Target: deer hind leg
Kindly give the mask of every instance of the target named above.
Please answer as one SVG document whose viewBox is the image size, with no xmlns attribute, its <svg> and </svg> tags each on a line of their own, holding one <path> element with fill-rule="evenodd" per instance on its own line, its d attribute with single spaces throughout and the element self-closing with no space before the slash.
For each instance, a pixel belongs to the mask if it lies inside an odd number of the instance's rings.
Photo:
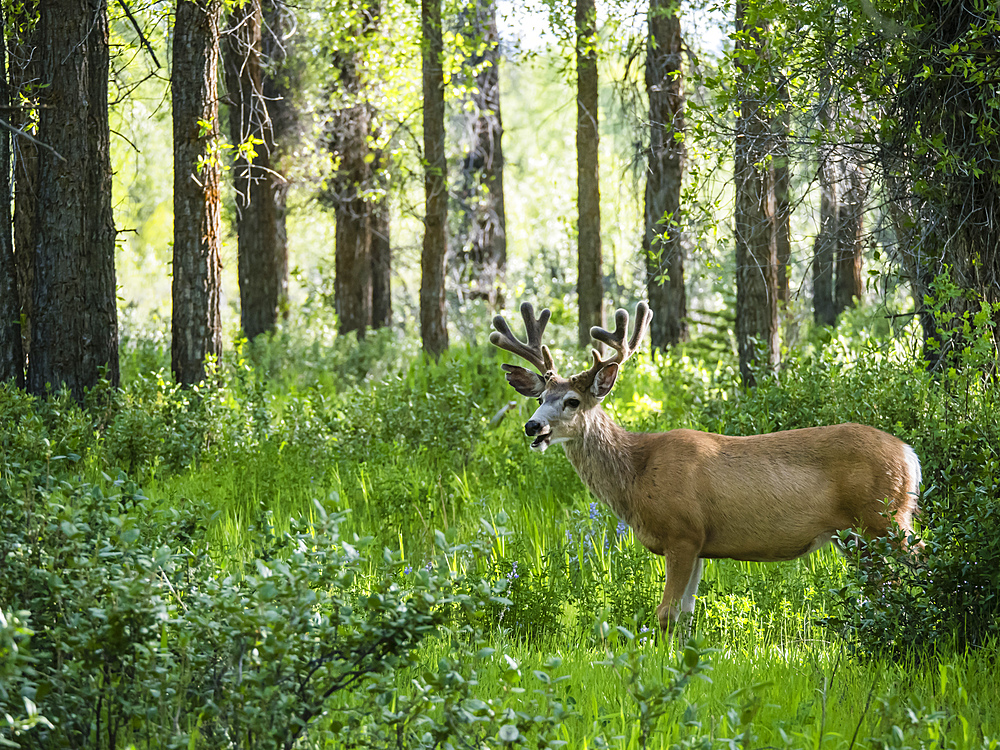
<svg viewBox="0 0 1000 750">
<path fill-rule="evenodd" d="M 681 601 L 681 611 L 689 614 L 693 614 L 695 608 L 696 596 L 698 588 L 703 571 L 703 558 L 697 558 Z"/>
<path fill-rule="evenodd" d="M 698 555 L 700 550 L 694 545 L 689 543 L 677 545 L 665 553 L 666 581 L 662 600 L 657 610 L 657 616 L 660 627 L 666 634 L 670 635 L 682 612 L 694 612 L 694 597 L 702 570 L 702 563 Z"/>
</svg>

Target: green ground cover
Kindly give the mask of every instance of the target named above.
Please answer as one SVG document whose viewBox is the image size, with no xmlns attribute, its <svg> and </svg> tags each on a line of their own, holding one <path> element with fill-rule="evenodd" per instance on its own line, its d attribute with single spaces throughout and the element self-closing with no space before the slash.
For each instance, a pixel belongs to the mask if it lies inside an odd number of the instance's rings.
<svg viewBox="0 0 1000 750">
<path fill-rule="evenodd" d="M 932 377 L 914 366 L 898 341 L 841 333 L 790 353 L 779 378 L 746 393 L 726 359 L 706 359 L 695 349 L 630 363 L 608 406 L 619 421 L 635 431 L 692 427 L 737 435 L 852 420 L 872 424 L 911 442 L 924 462 L 921 532 L 928 550 L 919 564 L 887 554 L 880 576 L 870 575 L 830 548 L 786 565 L 709 561 L 688 643 L 665 644 L 652 633 L 664 566 L 589 495 L 560 451 L 530 453 L 521 428 L 532 405 L 520 402 L 496 427 L 490 419 L 511 398 L 493 350 L 456 347 L 437 363 L 427 362 L 388 336 L 322 346 L 289 337 L 242 349 L 219 365 L 214 382 L 191 393 L 178 390 L 162 373 L 163 353 L 146 338 L 130 342 L 123 390 L 95 392 L 83 410 L 63 396 L 37 402 L 6 386 L 0 392 L 0 494 L 3 510 L 0 598 L 0 700 L 8 717 L 0 738 L 27 747 L 293 747 L 542 747 L 947 748 L 996 747 L 1000 732 L 996 634 L 1000 572 L 996 381 L 973 366 Z"/>
</svg>

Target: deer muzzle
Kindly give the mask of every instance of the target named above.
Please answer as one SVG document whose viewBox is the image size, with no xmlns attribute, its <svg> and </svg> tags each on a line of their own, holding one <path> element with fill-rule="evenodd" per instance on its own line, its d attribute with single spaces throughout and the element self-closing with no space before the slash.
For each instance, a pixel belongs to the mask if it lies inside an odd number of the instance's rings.
<svg viewBox="0 0 1000 750">
<path fill-rule="evenodd" d="M 530 437 L 536 437 L 530 447 L 534 450 L 543 451 L 548 447 L 551 436 L 551 427 L 546 423 L 531 418 L 525 425 L 525 433 Z"/>
</svg>

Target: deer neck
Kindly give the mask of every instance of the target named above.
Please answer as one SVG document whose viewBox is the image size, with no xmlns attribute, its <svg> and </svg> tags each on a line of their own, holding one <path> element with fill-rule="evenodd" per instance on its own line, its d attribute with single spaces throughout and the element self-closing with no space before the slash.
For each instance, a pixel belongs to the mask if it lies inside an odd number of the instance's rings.
<svg viewBox="0 0 1000 750">
<path fill-rule="evenodd" d="M 594 495 L 607 504 L 619 518 L 634 527 L 637 521 L 633 505 L 630 501 L 636 478 L 636 473 L 632 453 L 633 434 L 618 425 L 598 406 L 584 414 L 584 428 L 579 436 L 564 443 L 565 453 L 580 477 Z"/>
</svg>

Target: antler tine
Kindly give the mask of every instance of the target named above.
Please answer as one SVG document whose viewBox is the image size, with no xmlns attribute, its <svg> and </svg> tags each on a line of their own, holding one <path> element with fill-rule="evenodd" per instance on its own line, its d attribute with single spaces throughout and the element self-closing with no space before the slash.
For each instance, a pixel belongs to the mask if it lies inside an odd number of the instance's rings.
<svg viewBox="0 0 1000 750">
<path fill-rule="evenodd" d="M 593 364 L 589 369 L 575 376 L 574 379 L 583 387 L 589 387 L 597 373 L 604 367 L 612 362 L 621 364 L 633 354 L 645 334 L 652 316 L 646 302 L 642 301 L 637 305 L 635 327 L 627 345 L 625 341 L 629 318 L 628 311 L 619 308 L 615 314 L 615 329 L 614 333 L 597 326 L 591 327 L 591 336 L 596 340 L 614 349 L 615 353 L 606 359 L 602 358 L 597 350 L 592 350 Z"/>
<path fill-rule="evenodd" d="M 648 327 L 652 314 L 645 301 L 640 301 L 636 309 L 636 319 L 633 334 L 626 346 L 625 341 L 629 318 L 628 312 L 621 308 L 616 311 L 615 318 L 616 327 L 614 333 L 596 326 L 591 329 L 591 336 L 596 340 L 618 351 L 613 360 L 622 363 L 633 354 Z"/>
<path fill-rule="evenodd" d="M 490 336 L 491 343 L 524 359 L 535 366 L 542 375 L 555 370 L 552 356 L 547 346 L 541 344 L 542 335 L 551 315 L 549 308 L 543 309 L 538 319 L 535 319 L 532 305 L 525 301 L 520 308 L 527 335 L 527 344 L 515 337 L 505 319 L 500 315 L 495 316 L 493 323 L 496 330 Z"/>
</svg>

